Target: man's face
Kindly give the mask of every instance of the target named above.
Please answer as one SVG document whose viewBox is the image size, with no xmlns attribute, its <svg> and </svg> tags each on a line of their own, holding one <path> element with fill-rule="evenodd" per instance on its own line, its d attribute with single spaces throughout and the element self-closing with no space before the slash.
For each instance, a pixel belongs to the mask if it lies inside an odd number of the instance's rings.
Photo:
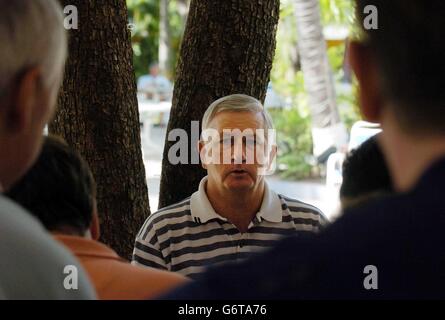
<svg viewBox="0 0 445 320">
<path fill-rule="evenodd" d="M 6 190 L 21 177 L 32 165 L 39 153 L 41 147 L 44 127 L 49 122 L 52 117 L 54 112 L 58 89 L 60 84 L 60 78 L 48 87 L 43 83 L 40 70 L 36 68 L 30 70 L 12 86 L 11 94 L 2 102 L 0 117 L 0 181 Z"/>
<path fill-rule="evenodd" d="M 265 149 L 267 143 L 266 134 L 264 131 L 264 120 L 261 112 L 238 112 L 222 111 L 215 116 L 209 124 L 209 131 L 213 132 L 212 138 L 200 143 L 200 150 L 204 168 L 208 171 L 208 183 L 212 184 L 221 190 L 242 191 L 251 190 L 264 181 L 261 173 L 264 166 L 268 164 L 268 161 L 271 156 Z"/>
<path fill-rule="evenodd" d="M 150 68 L 150 75 L 154 76 L 154 77 L 158 76 L 159 72 L 159 67 L 156 65 L 152 66 Z"/>
</svg>

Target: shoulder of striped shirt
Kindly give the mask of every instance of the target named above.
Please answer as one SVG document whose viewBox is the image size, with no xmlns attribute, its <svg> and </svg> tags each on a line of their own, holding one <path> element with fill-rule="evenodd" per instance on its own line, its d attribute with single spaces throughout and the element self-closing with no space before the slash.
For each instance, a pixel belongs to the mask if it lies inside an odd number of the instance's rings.
<svg viewBox="0 0 445 320">
<path fill-rule="evenodd" d="M 328 221 L 328 220 L 321 210 L 314 206 L 298 200 L 290 198 L 286 196 L 279 194 L 279 197 L 287 207 L 288 208 L 290 212 L 301 212 L 310 213 L 316 216 L 318 216 L 323 220 Z"/>
<path fill-rule="evenodd" d="M 144 229 L 150 225 L 154 225 L 161 221 L 168 226 L 168 220 L 172 218 L 179 218 L 184 217 L 190 214 L 190 197 L 179 202 L 169 206 L 162 208 L 149 216 L 144 224 Z M 302 212 L 311 214 L 323 220 L 328 221 L 324 214 L 319 209 L 314 206 L 295 199 L 290 198 L 280 194 L 278 195 L 281 200 L 287 207 L 291 213 L 300 213 Z"/>
<path fill-rule="evenodd" d="M 179 202 L 166 207 L 162 208 L 149 216 L 148 218 L 149 222 L 157 219 L 162 217 L 162 220 L 170 218 L 167 216 L 171 214 L 175 217 L 182 214 L 185 215 L 189 214 L 190 208 L 190 197 L 189 197 Z M 291 212 L 303 212 L 310 213 L 321 216 L 322 218 L 326 219 L 325 215 L 321 211 L 321 210 L 314 206 L 296 199 L 290 198 L 286 196 L 279 194 L 278 196 Z"/>
<path fill-rule="evenodd" d="M 162 208 L 157 211 L 153 213 L 146 219 L 141 228 L 136 238 L 137 239 L 145 238 L 149 231 L 150 230 L 154 230 L 160 226 L 154 226 L 159 222 L 164 222 L 164 224 L 169 225 L 168 220 L 171 218 L 180 218 L 189 214 L 190 210 L 190 197 L 189 197 L 181 201 L 166 207 Z"/>
<path fill-rule="evenodd" d="M 147 218 L 148 222 L 157 222 L 154 220 L 160 219 L 164 220 L 164 219 L 168 218 L 168 215 L 173 214 L 177 214 L 175 217 L 178 215 L 184 214 L 185 215 L 189 213 L 190 209 L 190 197 L 187 198 L 181 201 L 171 205 L 160 209 L 152 214 Z"/>
</svg>

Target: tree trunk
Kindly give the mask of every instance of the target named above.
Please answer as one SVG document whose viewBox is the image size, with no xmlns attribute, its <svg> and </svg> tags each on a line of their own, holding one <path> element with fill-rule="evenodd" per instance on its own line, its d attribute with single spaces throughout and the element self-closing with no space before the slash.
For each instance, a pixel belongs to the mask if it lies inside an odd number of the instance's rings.
<svg viewBox="0 0 445 320">
<path fill-rule="evenodd" d="M 275 38 L 279 15 L 279 0 L 253 0 L 207 1 L 192 0 L 189 12 L 176 73 L 177 77 L 173 97 L 173 103 L 167 133 L 176 128 L 185 129 L 191 138 L 191 121 L 201 121 L 203 114 L 211 102 L 223 96 L 235 93 L 244 93 L 264 101 L 275 49 Z M 172 165 L 168 158 L 168 151 L 175 141 L 171 142 L 166 138 L 163 160 L 159 207 L 170 205 L 187 197 L 197 190 L 199 182 L 206 173 L 199 164 L 184 164 Z M 188 145 L 189 154 L 188 158 L 190 163 L 192 149 L 196 148 L 196 139 Z"/>
<path fill-rule="evenodd" d="M 335 89 L 327 54 L 326 43 L 323 34 L 323 29 L 321 22 L 319 0 L 295 0 L 295 11 L 297 23 L 298 41 L 298 46 L 301 59 L 301 64 L 305 82 L 306 89 L 308 93 L 312 119 L 313 136 L 314 144 L 314 152 L 317 157 L 331 146 L 337 144 L 344 139 L 346 133 L 340 118 L 339 112 L 337 106 Z"/>
<path fill-rule="evenodd" d="M 78 8 L 79 18 L 79 30 L 70 30 L 69 53 L 63 85 L 58 100 L 58 110 L 54 120 L 49 126 L 50 132 L 61 136 L 84 156 L 91 168 L 97 183 L 97 196 L 99 217 L 101 221 L 102 240 L 118 252 L 122 257 L 129 258 L 133 249 L 135 236 L 149 212 L 148 194 L 141 148 L 138 107 L 136 95 L 136 85 L 132 62 L 132 51 L 129 31 L 127 27 L 127 12 L 125 0 L 63 0 L 62 5 L 74 5 Z"/>
</svg>

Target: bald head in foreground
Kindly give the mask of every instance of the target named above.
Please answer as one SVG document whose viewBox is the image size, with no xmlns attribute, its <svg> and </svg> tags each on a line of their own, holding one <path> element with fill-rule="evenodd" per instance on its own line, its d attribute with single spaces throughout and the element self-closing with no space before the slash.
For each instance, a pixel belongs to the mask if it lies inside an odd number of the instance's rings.
<svg viewBox="0 0 445 320">
<path fill-rule="evenodd" d="M 61 83 L 67 50 L 67 39 L 63 25 L 62 9 L 56 0 L 0 0 L 0 172 L 0 299 L 90 299 L 96 296 L 79 263 L 70 253 L 50 237 L 38 221 L 22 208 L 2 195 L 3 191 L 10 189 L 26 172 L 37 158 L 41 148 L 44 127 L 53 115 L 58 91 Z M 70 275 L 78 281 L 68 279 Z"/>
</svg>

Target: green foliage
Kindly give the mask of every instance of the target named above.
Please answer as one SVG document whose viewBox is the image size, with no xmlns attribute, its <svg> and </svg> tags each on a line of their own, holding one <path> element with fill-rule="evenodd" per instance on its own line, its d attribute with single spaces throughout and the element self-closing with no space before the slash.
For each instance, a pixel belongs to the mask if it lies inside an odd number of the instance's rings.
<svg viewBox="0 0 445 320">
<path fill-rule="evenodd" d="M 129 14 L 129 23 L 133 24 L 132 37 L 132 43 L 134 55 L 133 59 L 136 77 L 147 74 L 151 63 L 158 60 L 159 36 L 160 13 L 159 0 L 126 0 Z M 181 16 L 177 9 L 177 5 L 180 0 L 170 0 L 169 5 L 170 46 L 172 53 L 172 61 L 170 61 L 170 70 L 168 70 L 167 75 L 170 79 L 174 79 L 174 67 L 178 58 L 180 45 L 185 25 L 185 18 Z"/>
<path fill-rule="evenodd" d="M 159 0 L 127 0 L 127 4 L 129 16 L 129 21 L 133 26 L 132 32 L 133 60 L 135 72 L 137 78 L 144 74 L 148 73 L 150 63 L 156 61 L 158 56 L 159 36 Z"/>
<path fill-rule="evenodd" d="M 176 65 L 179 58 L 180 48 L 185 27 L 186 17 L 180 14 L 178 10 L 177 0 L 170 0 L 169 7 L 169 14 L 170 36 L 170 45 L 172 53 L 170 64 L 170 69 L 167 75 L 170 79 L 174 79 L 175 75 Z M 181 1 L 184 2 L 184 0 Z"/>
<path fill-rule="evenodd" d="M 288 177 L 302 179 L 310 177 L 312 168 L 307 159 L 312 149 L 312 142 L 310 126 L 310 122 L 307 115 L 301 114 L 297 108 L 291 109 L 283 109 L 273 110 L 270 112 L 276 127 L 280 129 L 277 132 L 278 155 L 277 162 L 277 167 L 281 176 L 288 178 Z"/>
<path fill-rule="evenodd" d="M 341 118 L 345 125 L 349 133 L 353 124 L 359 120 L 361 120 L 361 116 L 360 111 L 358 105 L 358 86 L 355 78 L 354 77 L 350 92 L 342 93 L 344 92 L 337 91 L 337 99 Z"/>
<path fill-rule="evenodd" d="M 308 161 L 312 154 L 312 144 L 310 116 L 307 95 L 304 88 L 303 76 L 299 68 L 298 57 L 296 24 L 293 5 L 293 0 L 281 0 L 280 19 L 277 34 L 277 45 L 271 79 L 275 91 L 289 101 L 290 109 L 282 110 L 275 110 L 271 113 L 275 123 L 279 146 L 278 163 L 280 168 L 287 168 L 280 173 L 287 178 L 305 178 L 311 175 L 312 168 Z M 134 66 L 137 77 L 147 73 L 149 64 L 158 59 L 159 35 L 159 0 L 127 0 L 130 21 L 135 27 L 132 32 L 132 41 L 134 53 Z M 337 101 L 342 119 L 349 129 L 360 117 L 358 111 L 356 97 L 357 86 L 354 81 L 351 90 L 343 84 L 344 77 L 343 66 L 345 54 L 345 45 L 329 46 L 328 55 L 337 89 Z M 320 0 L 322 25 L 342 25 L 352 29 L 354 16 L 352 0 Z M 179 54 L 180 46 L 185 25 L 185 16 L 179 12 L 179 5 L 183 5 L 188 0 L 170 0 L 169 10 L 170 42 L 172 53 L 170 64 L 171 68 L 167 75 L 170 79 L 174 79 L 174 70 Z"/>
<path fill-rule="evenodd" d="M 345 24 L 349 26 L 352 26 L 354 19 L 354 12 L 353 1 L 349 0 L 320 0 L 321 18 L 323 25 L 330 24 Z"/>
<path fill-rule="evenodd" d="M 277 45 L 271 79 L 275 90 L 280 94 L 289 98 L 291 110 L 272 113 L 277 131 L 277 138 L 282 150 L 278 153 L 278 162 L 280 168 L 287 168 L 280 173 L 283 177 L 300 179 L 310 176 L 312 168 L 308 161 L 312 155 L 311 121 L 309 111 L 308 99 L 304 86 L 304 81 L 302 73 L 297 62 L 297 36 L 293 0 L 281 0 L 280 20 L 277 33 Z M 348 129 L 360 118 L 358 111 L 356 97 L 357 86 L 354 81 L 352 87 L 344 83 L 344 73 L 343 68 L 345 56 L 345 45 L 337 45 L 328 47 L 328 58 L 332 69 L 337 91 L 337 102 L 342 120 Z M 345 26 L 350 30 L 354 19 L 353 2 L 349 0 L 320 0 L 321 20 L 324 26 L 330 25 Z"/>
</svg>

